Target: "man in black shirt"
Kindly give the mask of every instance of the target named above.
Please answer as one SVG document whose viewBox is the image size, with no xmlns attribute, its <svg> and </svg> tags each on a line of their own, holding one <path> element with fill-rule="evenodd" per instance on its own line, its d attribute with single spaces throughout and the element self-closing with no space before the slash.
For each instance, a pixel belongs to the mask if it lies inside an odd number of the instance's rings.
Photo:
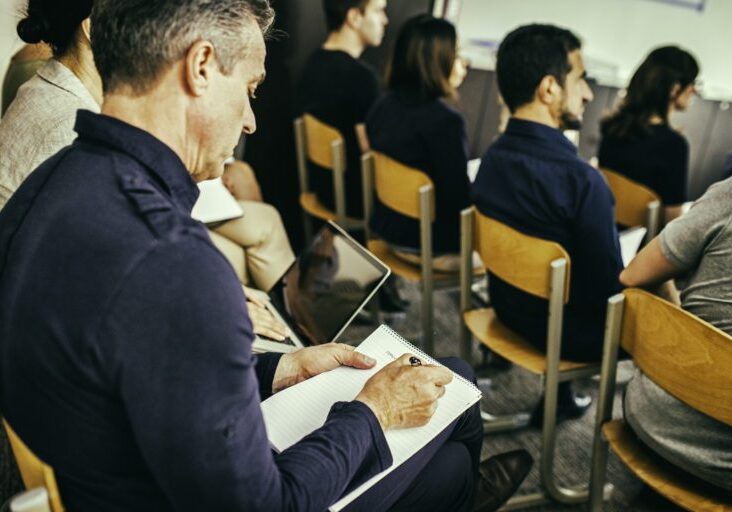
<svg viewBox="0 0 732 512">
<path fill-rule="evenodd" d="M 364 123 L 367 113 L 379 94 L 379 82 L 373 69 L 358 59 L 367 47 L 374 47 L 381 44 L 388 19 L 385 12 L 386 0 L 324 0 L 324 10 L 329 34 L 323 46 L 315 51 L 306 64 L 298 87 L 297 102 L 298 112 L 309 113 L 325 123 L 337 128 L 343 136 L 345 143 L 347 166 L 345 183 L 347 214 L 356 217 L 363 217 L 363 207 L 360 168 L 361 153 L 369 149 Z M 323 204 L 334 209 L 332 174 L 324 169 L 312 167 L 309 176 L 310 186 Z"/>
<path fill-rule="evenodd" d="M 370 149 L 365 126 L 366 115 L 379 95 L 379 81 L 374 70 L 359 59 L 365 48 L 380 46 L 388 20 L 386 13 L 386 0 L 323 0 L 328 36 L 322 47 L 316 50 L 306 64 L 297 90 L 297 108 L 299 113 L 308 113 L 339 130 L 344 139 L 346 154 L 345 190 L 347 215 L 358 218 L 363 218 L 363 204 L 360 165 L 361 154 Z M 309 163 L 309 184 L 321 202 L 330 209 L 335 209 L 332 172 Z M 395 280 L 390 278 L 379 293 L 380 308 L 388 312 L 403 312 L 409 303 L 399 297 Z"/>
</svg>

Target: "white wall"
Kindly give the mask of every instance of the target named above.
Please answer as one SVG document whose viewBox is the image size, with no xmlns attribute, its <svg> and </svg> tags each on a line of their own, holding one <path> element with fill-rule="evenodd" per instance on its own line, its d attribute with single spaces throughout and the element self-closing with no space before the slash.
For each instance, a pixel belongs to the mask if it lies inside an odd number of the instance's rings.
<svg viewBox="0 0 732 512">
<path fill-rule="evenodd" d="M 463 0 L 457 20 L 458 27 L 464 46 L 470 47 L 470 40 L 500 41 L 506 33 L 519 25 L 534 22 L 547 22 L 567 27 L 581 37 L 589 71 L 609 85 L 623 85 L 650 49 L 665 44 L 677 44 L 689 50 L 697 57 L 702 69 L 700 77 L 704 83 L 704 97 L 719 99 L 732 99 L 732 63 L 729 52 L 732 47 L 732 0 L 707 0 L 704 12 L 650 0 Z"/>
<path fill-rule="evenodd" d="M 21 17 L 21 13 L 26 4 L 26 0 L 0 0 L 0 83 L 2 83 L 8 63 L 13 54 L 19 49 L 22 44 L 16 33 L 16 27 L 17 23 Z"/>
</svg>

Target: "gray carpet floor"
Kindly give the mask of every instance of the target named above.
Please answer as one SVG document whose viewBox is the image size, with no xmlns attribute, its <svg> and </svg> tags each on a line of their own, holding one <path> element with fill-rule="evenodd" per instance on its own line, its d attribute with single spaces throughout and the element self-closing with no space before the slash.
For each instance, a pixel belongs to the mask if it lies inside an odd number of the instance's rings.
<svg viewBox="0 0 732 512">
<path fill-rule="evenodd" d="M 594 407 L 581 419 L 564 422 L 558 428 L 555 471 L 558 481 L 564 485 L 582 485 L 588 482 L 594 419 Z M 478 371 L 478 377 L 489 377 L 492 381 L 490 387 L 483 386 L 483 409 L 495 414 L 506 414 L 523 410 L 530 411 L 540 397 L 540 381 L 536 376 L 517 368 L 504 372 Z M 645 487 L 611 454 L 608 471 L 608 480 L 616 487 L 612 497 L 605 507 L 606 512 L 635 511 L 639 512 L 680 510 Z M 459 324 L 457 291 L 437 291 L 435 295 L 435 351 L 437 357 L 458 355 Z M 541 437 L 539 429 L 528 428 L 511 433 L 486 436 L 483 447 L 483 457 L 519 448 L 529 449 L 537 462 L 539 460 Z M 0 505 L 21 489 L 21 482 L 4 433 L 0 428 Z M 412 303 L 407 314 L 391 322 L 392 327 L 406 338 L 418 344 L 420 338 L 419 317 L 419 294 L 416 286 L 404 285 L 402 292 Z M 372 325 L 354 324 L 345 331 L 340 341 L 356 344 L 374 330 Z M 518 493 L 525 494 L 539 491 L 539 474 L 536 465 Z M 530 509 L 536 511 L 561 511 L 586 510 L 584 505 L 566 506 L 549 505 Z M 577 385 L 578 390 L 597 396 L 597 382 L 589 379 Z M 627 379 L 632 370 L 628 363 L 621 363 L 620 380 Z M 474 346 L 473 363 L 480 362 L 480 351 Z M 614 416 L 620 416 L 620 402 L 616 397 Z"/>
</svg>

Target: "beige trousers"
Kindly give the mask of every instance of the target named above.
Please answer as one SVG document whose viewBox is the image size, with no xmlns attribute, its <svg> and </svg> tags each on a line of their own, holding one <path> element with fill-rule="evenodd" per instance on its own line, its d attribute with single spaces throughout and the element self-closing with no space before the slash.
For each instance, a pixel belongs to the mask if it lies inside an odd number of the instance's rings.
<svg viewBox="0 0 732 512">
<path fill-rule="evenodd" d="M 238 201 L 244 212 L 243 217 L 226 222 L 209 232 L 214 245 L 220 250 L 231 264 L 242 284 L 251 285 L 262 290 L 269 290 L 294 261 L 294 255 L 285 231 L 280 215 L 274 207 L 263 202 L 247 201 Z"/>
</svg>

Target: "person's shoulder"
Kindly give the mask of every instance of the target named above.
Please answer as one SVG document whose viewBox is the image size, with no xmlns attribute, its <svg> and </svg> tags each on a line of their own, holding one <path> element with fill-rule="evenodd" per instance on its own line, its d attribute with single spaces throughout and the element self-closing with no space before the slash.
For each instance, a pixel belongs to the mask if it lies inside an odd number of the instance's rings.
<svg viewBox="0 0 732 512">
<path fill-rule="evenodd" d="M 680 148 L 688 148 L 688 141 L 684 135 L 678 130 L 667 124 L 653 126 L 652 136 L 665 145 Z"/>
<path fill-rule="evenodd" d="M 453 105 L 444 99 L 439 99 L 434 102 L 432 108 L 439 120 L 452 126 L 465 124 L 465 119 L 462 113 Z"/>
</svg>

